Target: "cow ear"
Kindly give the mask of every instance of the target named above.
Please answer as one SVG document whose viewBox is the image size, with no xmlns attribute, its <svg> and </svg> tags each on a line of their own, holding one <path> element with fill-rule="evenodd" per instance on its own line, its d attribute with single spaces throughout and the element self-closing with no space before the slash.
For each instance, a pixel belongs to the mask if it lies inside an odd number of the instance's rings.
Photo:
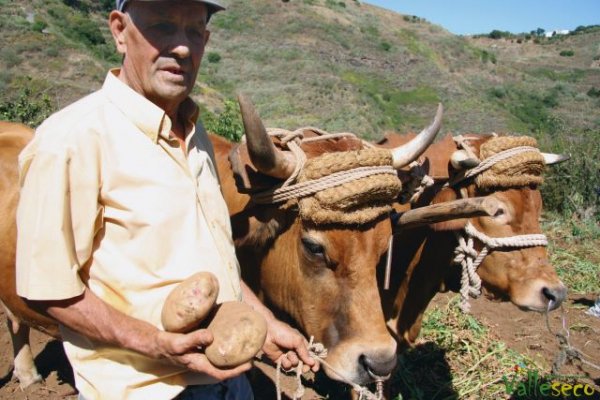
<svg viewBox="0 0 600 400">
<path fill-rule="evenodd" d="M 437 223 L 435 223 L 430 226 L 432 230 L 437 231 L 450 231 L 459 230 L 463 229 L 466 224 L 468 220 L 467 218 L 459 218 Z M 457 192 L 453 189 L 449 188 L 445 188 L 438 193 L 433 199 L 432 204 L 442 203 L 444 202 L 456 200 L 458 199 Z"/>
</svg>

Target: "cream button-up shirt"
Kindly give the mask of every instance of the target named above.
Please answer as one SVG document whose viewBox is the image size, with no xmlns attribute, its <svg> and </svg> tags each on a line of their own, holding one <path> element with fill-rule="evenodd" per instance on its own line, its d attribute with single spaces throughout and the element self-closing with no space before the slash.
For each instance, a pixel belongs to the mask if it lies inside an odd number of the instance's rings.
<svg viewBox="0 0 600 400">
<path fill-rule="evenodd" d="M 102 89 L 82 99 L 53 115 L 38 128 L 34 138 L 20 155 L 21 195 L 18 209 L 17 294 L 32 300 L 56 300 L 72 298 L 83 293 L 85 286 L 104 301 L 127 315 L 146 321 L 162 329 L 160 315 L 165 298 L 178 283 L 199 271 L 209 271 L 217 276 L 220 286 L 218 301 L 241 300 L 239 269 L 232 240 L 228 211 L 220 190 L 211 145 L 201 125 L 196 123 L 199 108 L 188 98 L 180 108 L 180 115 L 186 122 L 186 155 L 175 140 L 169 138 L 171 122 L 165 112 L 117 79 L 118 70 L 109 71 Z M 187 385 L 211 383 L 207 376 L 184 371 L 163 361 L 158 361 L 127 350 L 94 343 L 65 327 L 61 327 L 66 352 L 74 370 L 77 388 L 85 399 L 166 399 L 174 397 Z"/>
</svg>

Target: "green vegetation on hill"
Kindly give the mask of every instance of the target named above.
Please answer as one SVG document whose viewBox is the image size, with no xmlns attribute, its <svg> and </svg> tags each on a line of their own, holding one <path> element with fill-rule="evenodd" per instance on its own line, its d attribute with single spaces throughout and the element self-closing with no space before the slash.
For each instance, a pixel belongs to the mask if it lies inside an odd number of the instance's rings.
<svg viewBox="0 0 600 400">
<path fill-rule="evenodd" d="M 212 34 L 198 84 L 193 93 L 205 112 L 207 125 L 213 129 L 225 129 L 233 139 L 237 134 L 236 112 L 231 101 L 239 91 L 250 95 L 268 126 L 295 129 L 301 126 L 316 126 L 329 131 L 352 131 L 368 139 L 378 139 L 387 130 L 402 132 L 420 130 L 431 118 L 438 101 L 446 107 L 443 130 L 455 133 L 492 131 L 535 135 L 545 150 L 571 152 L 572 161 L 551 170 L 544 191 L 549 206 L 564 213 L 598 206 L 598 154 L 594 152 L 600 145 L 600 68 L 597 44 L 600 39 L 600 26 L 580 27 L 569 34 L 543 38 L 543 30 L 517 35 L 496 31 L 480 37 L 455 36 L 419 17 L 399 15 L 358 1 L 307 0 L 283 2 L 230 0 L 227 12 L 216 14 L 211 23 Z M 63 106 L 99 87 L 107 69 L 120 63 L 106 24 L 106 16 L 113 0 L 28 0 L 20 2 L 0 0 L 0 39 L 5 45 L 0 50 L 0 108 L 3 118 L 18 119 L 34 125 L 52 110 Z M 575 193 L 579 196 L 577 200 L 566 200 Z"/>
</svg>

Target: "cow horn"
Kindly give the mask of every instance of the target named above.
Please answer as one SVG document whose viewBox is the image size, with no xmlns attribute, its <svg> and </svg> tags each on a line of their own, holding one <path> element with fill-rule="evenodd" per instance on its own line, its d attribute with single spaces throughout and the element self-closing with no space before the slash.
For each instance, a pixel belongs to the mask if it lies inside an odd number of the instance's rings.
<svg viewBox="0 0 600 400">
<path fill-rule="evenodd" d="M 479 165 L 480 160 L 470 157 L 465 150 L 456 150 L 451 156 L 450 160 L 451 164 L 454 168 L 458 170 L 467 169 L 473 168 Z"/>
<path fill-rule="evenodd" d="M 394 168 L 398 169 L 409 164 L 411 162 L 418 158 L 428 147 L 432 143 L 440 129 L 443 112 L 443 108 L 442 104 L 439 104 L 434 120 L 430 126 L 426 128 L 416 137 L 409 142 L 392 150 L 393 162 Z"/>
<path fill-rule="evenodd" d="M 251 161 L 258 171 L 266 175 L 282 179 L 286 179 L 293 173 L 295 165 L 294 159 L 288 156 L 283 152 L 275 147 L 253 105 L 254 104 L 243 95 L 239 93 L 238 98 L 247 141 L 248 152 Z"/>
<path fill-rule="evenodd" d="M 494 216 L 501 207 L 500 201 L 490 196 L 482 197 L 469 198 L 443 202 L 406 211 L 402 214 L 392 214 L 391 218 L 394 232 L 397 233 L 403 230 L 429 225 L 436 223 L 465 218 L 469 218 L 481 216 Z"/>
<path fill-rule="evenodd" d="M 543 153 L 542 151 L 543 158 L 544 156 L 544 161 L 546 165 L 551 165 L 560 163 L 568 160 L 572 157 L 569 155 L 558 154 L 548 153 Z"/>
</svg>

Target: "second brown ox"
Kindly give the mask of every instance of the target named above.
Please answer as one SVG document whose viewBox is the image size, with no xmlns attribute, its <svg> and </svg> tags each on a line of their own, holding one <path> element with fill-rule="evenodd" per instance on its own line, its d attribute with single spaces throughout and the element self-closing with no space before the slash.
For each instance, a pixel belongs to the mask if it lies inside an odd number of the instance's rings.
<svg viewBox="0 0 600 400">
<path fill-rule="evenodd" d="M 542 209 L 542 201 L 538 186 L 539 180 L 535 178 L 518 182 L 483 187 L 477 184 L 477 176 L 468 177 L 467 172 L 478 166 L 483 158 L 480 150 L 484 144 L 496 139 L 494 135 L 471 135 L 465 136 L 471 154 L 458 147 L 452 137 L 448 136 L 428 149 L 423 156 L 422 170 L 433 179 L 433 184 L 425 189 L 412 207 L 418 207 L 463 198 L 486 196 L 494 198 L 501 205 L 494 216 L 452 220 L 426 227 L 407 230 L 397 235 L 394 241 L 390 289 L 381 291 L 384 310 L 389 327 L 398 334 L 402 347 L 414 343 L 420 331 L 423 314 L 429 303 L 438 291 L 460 290 L 461 266 L 454 263 L 455 251 L 467 224 L 491 239 L 541 234 L 539 221 Z M 526 246 L 504 247 L 491 250 L 483 259 L 477 270 L 484 288 L 491 294 L 502 299 L 508 299 L 520 308 L 540 312 L 558 307 L 566 295 L 566 289 L 548 260 L 546 247 L 531 245 Z M 390 134 L 380 144 L 386 147 L 398 146 L 412 137 Z M 563 159 L 540 153 L 547 165 Z M 483 249 L 483 242 L 473 237 L 475 255 Z M 398 206 L 399 211 L 406 211 L 410 206 Z"/>
</svg>

